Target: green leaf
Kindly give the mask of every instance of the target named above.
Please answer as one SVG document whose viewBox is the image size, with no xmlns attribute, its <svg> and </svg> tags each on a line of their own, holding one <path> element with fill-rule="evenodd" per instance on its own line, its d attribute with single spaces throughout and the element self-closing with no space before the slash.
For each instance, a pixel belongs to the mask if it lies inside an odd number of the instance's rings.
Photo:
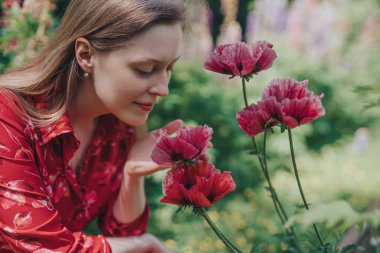
<svg viewBox="0 0 380 253">
<path fill-rule="evenodd" d="M 258 244 L 254 244 L 251 249 L 250 253 L 258 253 L 260 249 Z"/>
<path fill-rule="evenodd" d="M 280 125 L 281 133 L 284 133 L 286 131 L 287 127 L 284 125 L 282 124 Z"/>
<path fill-rule="evenodd" d="M 247 154 L 250 155 L 258 156 L 262 158 L 264 158 L 263 154 L 261 152 L 257 151 L 248 151 Z"/>
<path fill-rule="evenodd" d="M 296 207 L 296 209 L 304 209 L 305 207 L 305 205 L 303 204 L 297 204 Z"/>
<path fill-rule="evenodd" d="M 179 206 L 177 210 L 174 212 L 177 213 L 181 212 L 184 208 L 183 206 Z"/>
<path fill-rule="evenodd" d="M 351 251 L 352 250 L 356 250 L 363 251 L 367 250 L 363 247 L 355 244 L 349 244 L 344 247 L 342 249 L 340 253 L 347 253 Z"/>
<path fill-rule="evenodd" d="M 355 211 L 352 208 L 347 202 L 343 201 L 336 201 L 331 203 L 325 204 L 320 204 L 316 205 L 308 210 L 295 215 L 289 218 L 288 222 L 284 225 L 288 228 L 292 226 L 296 223 L 301 223 L 304 227 L 308 227 L 317 222 L 325 223 L 328 228 L 333 228 L 339 225 L 343 225 L 346 227 L 350 226 L 361 220 L 360 219 L 359 214 Z"/>
<path fill-rule="evenodd" d="M 320 246 L 318 247 L 318 251 L 324 253 L 328 253 L 328 249 L 330 245 L 329 243 L 325 244 L 324 246 Z"/>
<path fill-rule="evenodd" d="M 336 228 L 340 226 L 344 229 L 348 228 L 354 225 L 360 225 L 365 223 L 374 228 L 380 226 L 380 209 L 370 213 L 359 213 L 354 210 L 346 201 L 339 200 L 326 204 L 317 204 L 309 209 L 308 211 L 305 210 L 290 217 L 285 226 L 287 229 L 297 223 L 301 224 L 305 228 L 310 227 L 314 223 L 324 223 L 327 228 L 331 229 Z"/>
</svg>

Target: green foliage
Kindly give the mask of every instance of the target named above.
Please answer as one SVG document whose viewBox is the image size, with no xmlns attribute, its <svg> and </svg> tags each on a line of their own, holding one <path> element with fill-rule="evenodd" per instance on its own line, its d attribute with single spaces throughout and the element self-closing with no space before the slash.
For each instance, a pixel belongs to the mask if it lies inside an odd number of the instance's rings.
<svg viewBox="0 0 380 253">
<path fill-rule="evenodd" d="M 352 26 L 348 33 L 344 35 L 337 51 L 325 58 L 311 58 L 308 54 L 296 54 L 283 42 L 283 38 L 270 40 L 274 45 L 279 57 L 272 68 L 251 80 L 247 85 L 250 103 L 255 102 L 260 96 L 260 92 L 270 80 L 276 77 L 288 77 L 299 80 L 308 79 L 310 89 L 317 94 L 324 93 L 323 104 L 326 110 L 326 116 L 293 131 L 297 159 L 301 172 L 301 178 L 311 206 L 310 212 L 301 211 L 300 199 L 290 167 L 289 150 L 286 136 L 279 127 L 268 133 L 267 155 L 269 170 L 278 193 L 291 217 L 289 224 L 294 224 L 306 252 L 322 252 L 309 225 L 317 221 L 328 245 L 328 253 L 338 253 L 337 244 L 350 226 L 367 223 L 375 227 L 380 224 L 380 212 L 364 213 L 367 207 L 379 195 L 376 191 L 380 177 L 378 169 L 378 151 L 380 147 L 376 141 L 379 137 L 378 106 L 380 102 L 380 75 L 379 68 L 380 48 L 372 44 L 365 46 L 359 43 L 363 26 L 369 13 L 374 13 L 379 18 L 379 0 L 349 1 L 341 10 L 341 15 L 349 17 Z M 170 96 L 159 101 L 149 120 L 149 129 L 158 129 L 173 119 L 181 118 L 186 124 L 199 125 L 207 124 L 214 129 L 213 146 L 210 155 L 217 168 L 231 171 L 238 189 L 209 209 L 209 215 L 230 239 L 247 252 L 296 252 L 290 246 L 290 238 L 284 232 L 273 206 L 270 195 L 263 184 L 263 177 L 256 158 L 262 153 L 253 153 L 251 140 L 240 129 L 236 120 L 236 114 L 243 106 L 240 80 L 203 71 L 202 62 L 184 62 L 177 65 L 170 84 Z M 147 178 L 146 187 L 151 213 L 149 230 L 177 252 L 200 252 L 205 253 L 228 252 L 203 220 L 188 209 L 177 212 L 178 207 L 159 203 L 162 196 L 162 181 L 166 172 L 159 172 Z M 27 14 L 19 20 L 19 9 L 12 9 L 10 15 L 11 25 L 0 30 L 0 73 L 17 63 L 15 57 L 28 51 L 28 41 L 35 36 L 40 22 Z M 362 154 L 350 154 L 354 131 L 363 126 L 369 131 L 369 148 Z M 59 0 L 54 14 L 58 20 L 67 4 L 66 0 Z M 86 233 L 99 234 L 95 220 L 86 229 Z M 347 245 L 339 253 L 346 253 L 355 250 L 364 250 L 355 245 Z M 20 47 L 16 52 L 9 47 L 15 40 Z M 256 139 L 261 150 L 262 144 L 262 135 Z M 377 43 L 380 36 L 376 34 Z"/>
<path fill-rule="evenodd" d="M 342 248 L 341 253 L 348 253 L 353 250 L 363 251 L 367 250 L 365 248 L 354 244 L 350 244 L 346 245 L 346 246 Z"/>
<path fill-rule="evenodd" d="M 347 62 L 346 73 L 350 78 L 351 83 L 354 84 L 354 91 L 358 93 L 363 102 L 363 107 L 365 110 L 372 109 L 378 112 L 380 103 L 380 92 L 379 88 L 380 80 L 380 74 L 378 70 L 378 60 L 380 56 L 380 47 L 377 45 L 380 38 L 380 33 L 378 29 L 371 31 L 370 25 L 371 21 L 380 19 L 380 15 L 379 0 L 366 0 L 361 2 L 353 1 L 343 9 L 345 14 L 350 16 L 350 21 L 352 25 L 352 28 L 343 41 L 342 46 L 342 53 L 343 57 L 339 60 Z M 370 33 L 372 38 L 366 38 Z"/>
<path fill-rule="evenodd" d="M 360 101 L 360 98 L 354 93 L 352 88 L 347 88 L 347 84 L 351 83 L 350 76 L 337 72 L 335 68 L 327 66 L 322 62 L 316 62 L 298 55 L 290 55 L 284 54 L 277 62 L 275 67 L 280 70 L 283 76 L 290 76 L 294 79 L 299 80 L 309 80 L 309 87 L 315 94 L 319 94 L 323 93 L 324 96 L 322 102 L 326 112 L 325 116 L 313 122 L 310 126 L 310 132 L 305 135 L 305 140 L 307 145 L 310 149 L 319 150 L 326 144 L 332 144 L 347 135 L 353 134 L 356 129 L 363 126 L 369 126 L 375 122 L 375 118 L 370 115 L 362 115 L 362 107 L 351 101 Z M 297 62 L 289 66 L 288 62 Z M 349 86 L 353 87 L 354 83 Z"/>
<path fill-rule="evenodd" d="M 15 58 L 23 52 L 28 50 L 29 41 L 36 35 L 37 31 L 40 21 L 36 19 L 29 13 L 22 13 L 20 7 L 16 4 L 14 4 L 11 9 L 6 10 L 8 17 L 2 21 L 7 25 L 0 28 L 0 73 L 3 73 L 7 68 L 13 67 Z"/>
<path fill-rule="evenodd" d="M 1 37 L 0 44 L 9 44 L 15 39 L 17 39 L 23 43 L 27 43 L 29 38 L 33 37 L 37 31 L 38 25 L 39 25 L 39 21 L 32 17 L 31 13 L 25 13 L 21 14 L 19 8 L 12 8 L 9 14 L 8 22 L 11 24 L 11 28 L 6 27 L 1 30 Z M 20 20 L 20 16 L 22 17 Z"/>
<path fill-rule="evenodd" d="M 259 246 L 255 244 L 256 245 L 253 245 L 251 250 L 250 253 L 259 253 L 260 251 L 260 247 Z"/>
<path fill-rule="evenodd" d="M 0 73 L 3 73 L 8 67 L 12 59 L 11 55 L 7 54 L 6 54 L 2 51 L 0 49 Z"/>
<path fill-rule="evenodd" d="M 333 202 L 325 204 L 324 203 L 318 204 L 308 210 L 310 211 L 304 211 L 295 215 L 290 217 L 286 225 L 288 227 L 293 226 L 297 222 L 301 224 L 304 228 L 308 228 L 314 223 L 321 223 L 325 225 L 327 229 L 336 229 L 340 227 L 346 229 L 354 225 L 359 225 L 368 224 L 373 227 L 378 227 L 380 224 L 380 210 L 375 211 L 371 213 L 359 213 L 353 209 L 349 203 L 341 200 L 338 200 Z"/>
</svg>

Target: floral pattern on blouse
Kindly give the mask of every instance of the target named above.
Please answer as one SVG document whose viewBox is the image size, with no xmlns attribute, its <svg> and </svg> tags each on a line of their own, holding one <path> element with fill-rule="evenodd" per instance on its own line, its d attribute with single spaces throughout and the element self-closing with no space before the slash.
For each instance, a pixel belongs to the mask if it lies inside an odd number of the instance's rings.
<svg viewBox="0 0 380 253">
<path fill-rule="evenodd" d="M 113 205 L 122 181 L 122 174 L 127 155 L 131 146 L 135 140 L 135 136 L 133 128 L 120 121 L 111 114 L 100 116 L 92 141 L 87 148 L 80 172 L 77 176 L 69 163 L 80 144 L 73 131 L 68 115 L 64 114 L 59 120 L 45 127 L 34 127 L 16 114 L 13 106 L 20 106 L 17 98 L 8 91 L 0 90 L 0 252 L 62 253 L 67 252 L 112 252 L 104 236 L 117 236 L 140 235 L 146 231 L 149 214 L 149 209 L 147 205 L 144 213 L 133 222 L 126 224 L 119 223 L 112 214 Z M 96 216 L 100 228 L 103 234 L 96 236 L 86 235 L 81 232 Z"/>
</svg>

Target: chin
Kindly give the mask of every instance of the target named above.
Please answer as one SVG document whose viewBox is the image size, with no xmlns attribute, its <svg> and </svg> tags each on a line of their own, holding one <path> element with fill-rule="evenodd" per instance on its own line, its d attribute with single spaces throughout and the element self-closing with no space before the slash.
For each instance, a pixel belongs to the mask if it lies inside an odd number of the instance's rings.
<svg viewBox="0 0 380 253">
<path fill-rule="evenodd" d="M 126 122 L 128 125 L 137 127 L 140 126 L 144 125 L 146 121 L 142 121 L 144 122 L 136 122 L 130 123 Z"/>
<path fill-rule="evenodd" d="M 141 116 L 139 117 L 129 117 L 121 118 L 122 121 L 127 124 L 131 126 L 140 126 L 145 124 L 147 119 L 147 117 L 143 117 Z"/>
<path fill-rule="evenodd" d="M 134 112 L 134 111 L 125 110 L 124 112 L 122 111 L 117 112 L 119 113 L 114 113 L 114 117 L 115 116 L 120 120 L 125 123 L 131 126 L 140 126 L 145 124 L 147 120 L 149 113 Z"/>
</svg>

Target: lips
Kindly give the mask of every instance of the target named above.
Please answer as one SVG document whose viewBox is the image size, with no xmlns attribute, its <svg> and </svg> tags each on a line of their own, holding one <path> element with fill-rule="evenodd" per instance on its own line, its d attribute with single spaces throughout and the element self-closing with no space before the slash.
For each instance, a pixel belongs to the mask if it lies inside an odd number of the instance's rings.
<svg viewBox="0 0 380 253">
<path fill-rule="evenodd" d="M 149 111 L 148 112 L 152 110 L 154 106 L 154 103 L 145 103 L 133 102 L 136 104 L 143 110 L 145 111 Z"/>
</svg>

